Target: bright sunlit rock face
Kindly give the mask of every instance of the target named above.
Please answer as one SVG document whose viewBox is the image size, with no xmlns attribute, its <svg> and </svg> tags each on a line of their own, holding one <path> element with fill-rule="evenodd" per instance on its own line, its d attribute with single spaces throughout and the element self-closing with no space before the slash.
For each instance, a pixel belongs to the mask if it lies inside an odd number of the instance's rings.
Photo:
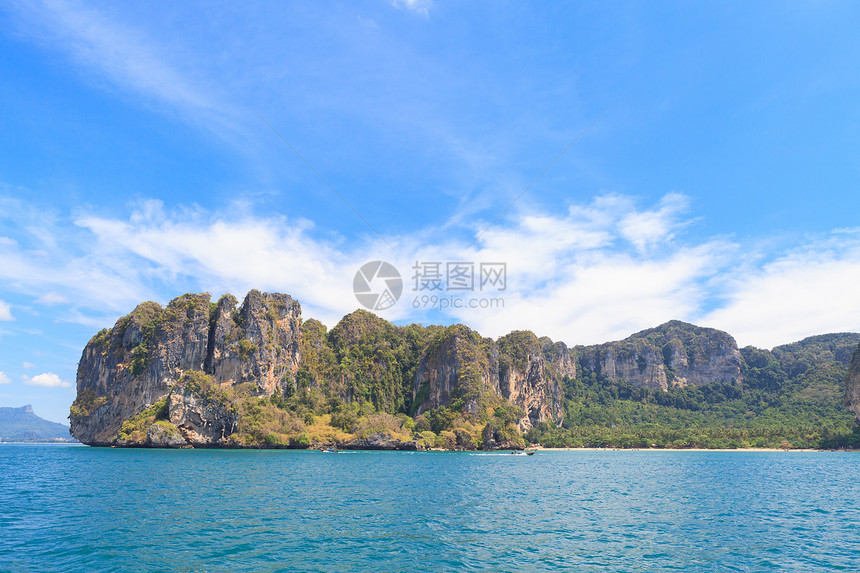
<svg viewBox="0 0 860 573">
<path fill-rule="evenodd" d="M 103 330 L 90 340 L 82 355 L 77 375 L 77 398 L 71 409 L 71 427 L 73 435 L 84 443 L 105 444 L 163 445 L 181 435 L 190 444 L 224 444 L 236 425 L 236 414 L 219 388 L 250 385 L 252 393 L 272 395 L 294 380 L 299 361 L 301 310 L 299 304 L 287 295 L 251 291 L 237 310 L 235 298 L 227 294 L 217 303 L 211 303 L 209 294 L 188 294 L 174 299 L 165 309 L 152 302 L 142 303 L 129 315 L 120 319 L 112 330 Z M 158 422 L 169 432 L 150 433 L 148 427 Z M 123 424 L 137 417 L 132 424 Z M 141 417 L 149 408 L 154 410 Z"/>
</svg>

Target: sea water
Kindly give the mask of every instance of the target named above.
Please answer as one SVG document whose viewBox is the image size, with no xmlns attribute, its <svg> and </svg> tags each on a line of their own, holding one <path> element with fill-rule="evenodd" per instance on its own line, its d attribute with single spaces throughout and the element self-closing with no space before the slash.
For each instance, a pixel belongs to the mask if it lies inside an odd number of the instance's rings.
<svg viewBox="0 0 860 573">
<path fill-rule="evenodd" d="M 0 445 L 0 571 L 660 571 L 860 571 L 860 454 L 825 452 L 541 451 L 533 456 L 472 453 L 349 452 L 333 454 L 311 451 L 168 450 L 105 449 L 63 445 Z"/>
</svg>

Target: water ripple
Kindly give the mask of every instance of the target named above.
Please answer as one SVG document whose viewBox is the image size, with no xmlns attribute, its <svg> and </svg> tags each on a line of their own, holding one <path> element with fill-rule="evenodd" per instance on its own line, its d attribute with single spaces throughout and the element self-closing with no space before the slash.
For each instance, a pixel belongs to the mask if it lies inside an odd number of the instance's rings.
<svg viewBox="0 0 860 573">
<path fill-rule="evenodd" d="M 728 452 L 545 452 L 529 457 L 475 454 L 366 452 L 334 456 L 311 452 L 271 451 L 184 451 L 98 449 L 66 446 L 2 445 L 0 449 L 0 562 L 13 571 L 530 571 L 683 571 L 860 570 L 860 511 L 856 486 L 860 457 L 836 453 Z"/>
</svg>

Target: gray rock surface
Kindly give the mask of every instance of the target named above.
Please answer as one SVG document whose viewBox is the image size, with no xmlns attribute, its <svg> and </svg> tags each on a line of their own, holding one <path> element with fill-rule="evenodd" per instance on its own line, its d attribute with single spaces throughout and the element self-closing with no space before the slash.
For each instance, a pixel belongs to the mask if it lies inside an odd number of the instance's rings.
<svg viewBox="0 0 860 573">
<path fill-rule="evenodd" d="M 146 436 L 147 436 L 145 445 L 149 447 L 172 448 L 187 447 L 187 441 L 183 438 L 178 429 L 167 424 L 157 423 L 152 425 L 147 429 Z"/>
<path fill-rule="evenodd" d="M 206 372 L 219 384 L 227 386 L 251 383 L 260 395 L 269 395 L 293 383 L 300 359 L 299 351 L 301 316 L 300 304 L 284 294 L 249 292 L 240 308 L 236 308 L 236 299 L 227 294 L 212 306 L 209 294 L 187 294 L 172 300 L 165 309 L 153 302 L 142 303 L 129 315 L 120 319 L 112 329 L 102 331 L 90 340 L 82 353 L 77 376 L 77 397 L 70 413 L 71 434 L 84 443 L 92 445 L 114 445 L 122 424 L 161 400 L 170 397 L 170 418 L 188 445 L 220 445 L 235 428 L 235 417 L 186 393 L 170 396 L 185 371 Z"/>
<path fill-rule="evenodd" d="M 462 400 L 462 410 L 473 415 L 499 399 L 507 400 L 522 409 L 523 415 L 519 422 L 520 428 L 526 430 L 540 422 L 560 423 L 563 415 L 561 381 L 564 376 L 575 376 L 576 370 L 575 363 L 564 343 L 554 343 L 548 339 L 539 340 L 532 332 L 516 331 L 496 341 L 481 337 L 466 326 L 456 325 L 448 328 L 444 336 L 425 351 L 420 360 L 413 391 L 414 399 L 419 402 L 416 413 L 443 406 L 449 406 Z"/>
<path fill-rule="evenodd" d="M 860 424 L 860 346 L 859 344 L 852 357 L 846 382 L 846 404 L 851 411 L 855 414 L 855 422 Z"/>
<path fill-rule="evenodd" d="M 671 386 L 701 385 L 713 382 L 742 383 L 743 378 L 741 372 L 742 356 L 734 339 L 726 333 L 715 329 L 700 327 L 678 321 L 671 321 L 663 325 L 637 333 L 621 341 L 591 346 L 577 347 L 582 365 L 593 372 L 605 375 L 610 381 L 625 381 L 635 386 L 666 390 Z"/>
</svg>

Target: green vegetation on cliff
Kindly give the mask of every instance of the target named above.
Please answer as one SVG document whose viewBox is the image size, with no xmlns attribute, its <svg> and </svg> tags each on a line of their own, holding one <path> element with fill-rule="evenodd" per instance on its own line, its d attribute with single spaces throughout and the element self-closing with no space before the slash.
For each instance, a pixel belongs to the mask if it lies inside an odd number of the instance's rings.
<svg viewBox="0 0 860 573">
<path fill-rule="evenodd" d="M 835 334 L 813 337 L 768 351 L 750 347 L 742 348 L 744 384 L 716 383 L 661 391 L 632 386 L 624 382 L 610 382 L 605 375 L 582 368 L 575 379 L 566 379 L 565 418 L 561 428 L 540 424 L 526 438 L 549 446 L 590 447 L 693 447 L 716 448 L 759 447 L 840 447 L 857 443 L 852 414 L 842 405 L 850 353 L 860 339 L 858 334 Z"/>
<path fill-rule="evenodd" d="M 377 410 L 395 413 L 408 413 L 412 405 L 412 386 L 420 355 L 433 337 L 439 334 L 441 327 L 425 327 L 416 324 L 398 327 L 367 311 L 359 310 L 345 316 L 328 334 L 323 324 L 315 320 L 306 320 L 302 326 L 303 339 L 301 349 L 302 363 L 296 375 L 297 389 L 301 392 L 312 387 L 322 388 L 326 393 L 344 396 L 347 401 L 370 402 Z"/>
<path fill-rule="evenodd" d="M 852 416 L 843 406 L 844 387 L 851 351 L 860 339 L 858 334 L 838 334 L 814 337 L 769 351 L 748 347 L 741 350 L 743 383 L 718 382 L 659 390 L 633 386 L 623 381 L 610 381 L 605 375 L 589 370 L 587 362 L 581 361 L 576 377 L 564 379 L 564 419 L 560 428 L 544 421 L 526 434 L 527 441 L 555 447 L 680 447 L 727 448 L 750 447 L 838 447 L 857 443 Z M 515 421 L 523 412 L 515 413 L 503 424 L 498 416 L 479 419 L 461 413 L 465 395 L 452 396 L 449 405 L 431 409 L 416 417 L 413 434 L 428 443 L 444 446 L 484 442 L 489 434 L 517 443 Z M 465 387 L 480 392 L 479 375 L 485 366 L 479 335 L 456 325 L 429 337 L 425 353 L 429 361 L 437 359 L 446 336 L 461 336 L 466 342 L 465 362 L 473 367 L 461 371 Z M 705 362 L 729 337 L 722 333 L 698 328 L 691 334 L 683 332 L 683 323 L 673 323 L 670 339 L 647 330 L 642 338 L 662 351 L 672 339 Z M 536 351 L 537 337 L 524 330 L 499 339 L 500 370 L 508 366 L 524 370 L 528 354 Z M 358 421 L 373 407 L 371 401 L 364 409 L 327 402 L 336 425 L 347 432 L 358 427 Z M 379 341 L 385 339 L 377 333 L 392 333 L 376 324 L 371 329 L 378 334 L 366 337 L 354 331 L 352 340 Z M 336 342 L 340 355 L 355 356 L 359 354 L 342 351 L 350 345 L 341 338 Z M 421 386 L 415 401 L 423 401 L 430 386 Z"/>
<path fill-rule="evenodd" d="M 95 392 L 91 389 L 85 389 L 78 394 L 70 409 L 70 415 L 76 417 L 83 417 L 88 416 L 100 406 L 108 402 L 108 396 L 97 396 Z"/>
<path fill-rule="evenodd" d="M 153 424 L 160 423 L 165 425 L 169 425 L 172 429 L 177 429 L 169 422 L 168 411 L 168 398 L 164 398 L 124 422 L 117 436 L 118 440 L 122 443 L 145 444 L 147 437 L 147 431 Z"/>
<path fill-rule="evenodd" d="M 396 326 L 362 309 L 346 316 L 330 331 L 317 320 L 301 320 L 301 307 L 287 295 L 250 291 L 240 307 L 230 294 L 212 304 L 209 293 L 181 295 L 164 307 L 147 301 L 90 340 L 79 366 L 78 395 L 70 410 L 72 428 L 86 443 L 171 446 L 302 447 L 325 445 L 456 449 L 524 447 L 524 439 L 550 446 L 677 447 L 830 447 L 860 444 L 851 412 L 845 409 L 846 384 L 853 353 L 855 370 L 860 371 L 860 334 L 821 335 L 770 350 L 738 348 L 730 334 L 673 320 L 620 341 L 572 349 L 528 331 L 515 331 L 494 341 L 465 326 Z M 848 400 L 860 403 L 860 388 Z M 144 396 L 157 402 L 145 408 Z"/>
</svg>

